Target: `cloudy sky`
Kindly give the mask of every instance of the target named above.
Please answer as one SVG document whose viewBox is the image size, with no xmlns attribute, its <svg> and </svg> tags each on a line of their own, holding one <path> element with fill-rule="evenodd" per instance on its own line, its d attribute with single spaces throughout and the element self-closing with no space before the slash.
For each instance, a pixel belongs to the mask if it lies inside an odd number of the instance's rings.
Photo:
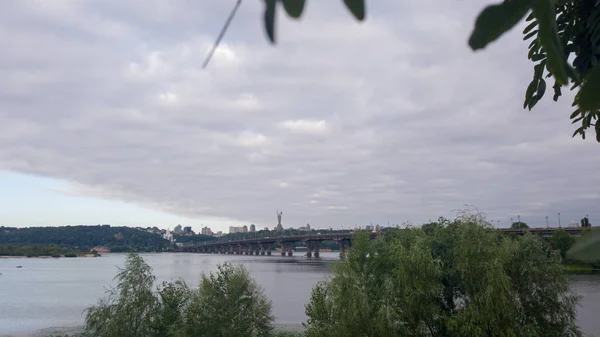
<svg viewBox="0 0 600 337">
<path fill-rule="evenodd" d="M 268 44 L 262 26 L 262 1 L 245 1 L 207 69 L 200 68 L 205 56 L 236 0 L 219 1 L 161 0 L 17 0 L 0 2 L 0 212 L 0 224 L 17 226 L 104 223 L 134 225 L 153 224 L 166 227 L 182 223 L 223 229 L 230 224 L 255 223 L 262 227 L 276 224 L 275 209 L 283 210 L 283 225 L 343 226 L 373 223 L 418 223 L 446 215 L 466 204 L 476 206 L 501 226 L 508 226 L 511 216 L 544 227 L 546 214 L 554 226 L 561 211 L 563 224 L 589 214 L 592 224 L 600 223 L 599 145 L 593 140 L 571 139 L 570 94 L 555 104 L 548 95 L 532 112 L 521 109 L 525 90 L 533 69 L 526 57 L 527 48 L 517 29 L 481 52 L 471 53 L 466 43 L 476 15 L 485 4 L 480 1 L 369 1 L 367 22 L 358 24 L 338 1 L 309 1 L 301 21 L 292 21 L 280 10 L 277 25 L 278 46 Z"/>
</svg>

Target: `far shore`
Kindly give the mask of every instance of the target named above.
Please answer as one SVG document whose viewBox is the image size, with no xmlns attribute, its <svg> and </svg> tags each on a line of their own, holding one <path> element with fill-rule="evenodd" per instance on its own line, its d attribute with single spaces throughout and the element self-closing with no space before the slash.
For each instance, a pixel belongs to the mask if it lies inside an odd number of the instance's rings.
<svg viewBox="0 0 600 337">
<path fill-rule="evenodd" d="M 83 326 L 73 326 L 69 327 L 58 327 L 44 328 L 32 334 L 26 336 L 37 337 L 76 337 L 81 335 L 83 331 Z M 296 333 L 305 331 L 305 327 L 301 324 L 274 323 L 273 326 L 275 331 L 280 332 Z"/>
<path fill-rule="evenodd" d="M 73 257 L 69 257 L 61 256 L 57 257 L 51 256 L 12 256 L 0 255 L 0 259 L 17 258 L 75 258 Z M 99 257 L 100 255 L 97 256 L 93 254 L 81 254 L 83 255 L 78 255 L 75 257 Z"/>
</svg>

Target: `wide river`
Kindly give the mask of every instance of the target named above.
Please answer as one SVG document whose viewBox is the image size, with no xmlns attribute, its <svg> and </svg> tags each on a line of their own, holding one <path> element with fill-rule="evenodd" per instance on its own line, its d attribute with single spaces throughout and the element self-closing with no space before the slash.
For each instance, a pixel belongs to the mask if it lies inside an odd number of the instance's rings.
<svg viewBox="0 0 600 337">
<path fill-rule="evenodd" d="M 98 258 L 63 258 L 59 259 L 29 258 L 0 258 L 0 336 L 28 336 L 43 328 L 77 326 L 83 323 L 82 312 L 104 295 L 105 290 L 110 284 L 117 271 L 117 266 L 123 266 L 125 254 L 105 254 Z M 277 324 L 300 324 L 305 320 L 304 305 L 308 302 L 311 290 L 314 285 L 328 276 L 331 263 L 339 258 L 337 253 L 321 253 L 321 259 L 310 259 L 300 256 L 289 257 L 273 256 L 208 255 L 185 253 L 141 254 L 153 269 L 158 281 L 169 280 L 181 278 L 191 285 L 197 285 L 202 272 L 215 271 L 217 264 L 225 262 L 244 264 L 272 301 Z M 600 336 L 600 321 L 597 316 L 600 311 L 600 275 L 573 275 L 572 288 L 583 297 L 578 314 L 578 323 L 587 336 Z M 22 264 L 22 268 L 15 267 Z"/>
</svg>

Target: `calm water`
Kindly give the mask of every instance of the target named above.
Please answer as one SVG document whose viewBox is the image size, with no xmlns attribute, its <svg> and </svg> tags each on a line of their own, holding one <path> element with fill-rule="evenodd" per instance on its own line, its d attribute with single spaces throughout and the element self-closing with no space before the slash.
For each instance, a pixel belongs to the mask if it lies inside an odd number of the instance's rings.
<svg viewBox="0 0 600 337">
<path fill-rule="evenodd" d="M 123 266 L 125 254 L 105 254 L 99 258 L 49 259 L 0 259 L 0 331 L 0 335 L 28 335 L 43 328 L 81 325 L 83 320 L 81 313 L 87 307 L 97 302 L 116 273 L 116 266 Z M 321 259 L 317 260 L 303 257 L 252 256 L 209 255 L 182 253 L 171 253 L 167 254 L 142 254 L 143 258 L 152 266 L 158 281 L 182 278 L 189 284 L 197 285 L 202 272 L 216 271 L 216 264 L 228 261 L 244 264 L 272 301 L 277 324 L 299 324 L 305 319 L 304 306 L 309 298 L 312 287 L 319 281 L 327 277 L 330 265 L 337 257 L 337 253 L 322 253 Z M 574 288 L 583 298 L 579 316 L 579 323 L 588 336 L 600 336 L 600 322 L 597 318 L 597 314 L 600 310 L 600 275 L 577 275 L 572 278 Z M 22 269 L 17 269 L 15 265 L 23 265 Z"/>
</svg>

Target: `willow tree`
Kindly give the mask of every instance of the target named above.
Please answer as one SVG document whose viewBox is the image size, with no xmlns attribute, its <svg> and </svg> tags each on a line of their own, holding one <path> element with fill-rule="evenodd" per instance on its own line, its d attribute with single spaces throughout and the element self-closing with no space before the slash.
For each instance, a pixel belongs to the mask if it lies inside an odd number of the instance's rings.
<svg viewBox="0 0 600 337">
<path fill-rule="evenodd" d="M 571 291 L 561 263 L 560 255 L 539 238 L 529 234 L 522 237 L 510 238 L 489 230 L 489 226 L 471 221 L 458 220 L 451 223 L 443 223 L 431 230 L 408 229 L 395 232 L 373 241 L 365 234 L 357 234 L 345 260 L 335 267 L 332 278 L 314 288 L 306 312 L 308 317 L 306 335 L 310 337 L 375 336 L 516 336 L 581 336 L 575 322 L 577 298 Z"/>
</svg>

